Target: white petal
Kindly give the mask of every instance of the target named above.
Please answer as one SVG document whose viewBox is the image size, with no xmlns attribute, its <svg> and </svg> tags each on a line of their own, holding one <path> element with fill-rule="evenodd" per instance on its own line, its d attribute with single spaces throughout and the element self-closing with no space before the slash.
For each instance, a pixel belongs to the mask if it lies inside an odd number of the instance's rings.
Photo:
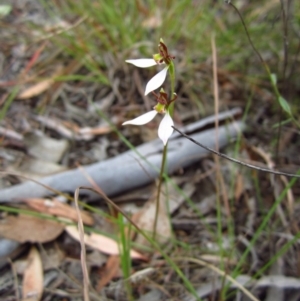
<svg viewBox="0 0 300 301">
<path fill-rule="evenodd" d="M 158 134 L 159 138 L 163 141 L 164 145 L 166 145 L 169 138 L 172 134 L 174 130 L 173 129 L 172 127 L 174 124 L 172 119 L 168 112 L 167 112 L 161 122 L 158 129 Z"/>
<path fill-rule="evenodd" d="M 160 87 L 163 83 L 165 81 L 168 69 L 168 67 L 166 67 L 157 74 L 147 83 L 146 88 L 145 95 L 146 95 Z"/>
<path fill-rule="evenodd" d="M 156 110 L 152 110 L 152 111 L 146 113 L 134 119 L 125 122 L 121 125 L 128 125 L 126 124 L 137 125 L 143 125 L 149 122 L 156 116 L 157 112 Z"/>
<path fill-rule="evenodd" d="M 157 65 L 156 61 L 153 59 L 134 59 L 130 60 L 126 60 L 126 62 L 134 65 L 138 67 L 143 68 L 151 67 Z"/>
</svg>

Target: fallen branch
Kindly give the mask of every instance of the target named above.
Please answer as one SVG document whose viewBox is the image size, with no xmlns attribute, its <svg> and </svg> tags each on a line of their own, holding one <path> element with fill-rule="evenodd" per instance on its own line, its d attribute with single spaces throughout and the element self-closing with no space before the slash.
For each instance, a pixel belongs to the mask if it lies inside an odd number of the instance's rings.
<svg viewBox="0 0 300 301">
<path fill-rule="evenodd" d="M 44 186 L 49 186 L 57 191 L 74 193 L 77 187 L 82 186 L 91 186 L 90 182 L 85 174 L 88 174 L 103 191 L 106 195 L 111 196 L 136 188 L 154 181 L 158 177 L 161 160 L 161 153 L 163 149 L 163 143 L 158 139 L 151 142 L 143 144 L 135 149 L 135 151 L 130 150 L 116 157 L 104 161 L 95 163 L 84 167 L 84 172 L 79 168 L 46 177 L 39 181 L 43 186 L 31 181 L 23 183 L 1 190 L 0 197 L 0 202 L 17 202 L 22 198 L 44 197 L 53 193 Z M 223 147 L 242 130 L 243 126 L 241 122 L 229 122 L 225 125 L 219 127 L 218 132 L 213 129 L 202 130 L 205 127 L 213 126 L 215 119 L 213 115 L 183 128 L 181 132 L 188 133 L 196 141 L 200 141 L 212 149 L 218 140 L 219 147 Z M 182 137 L 176 132 L 169 141 L 168 146 L 168 164 L 167 173 L 170 174 L 180 168 L 188 166 L 198 161 L 209 153 L 208 151 L 199 147 L 187 139 Z M 233 120 L 242 113 L 238 108 L 218 114 L 219 123 L 229 119 Z M 93 191 L 85 191 L 91 200 L 99 198 Z M 218 133 L 218 139 L 215 137 Z"/>
</svg>

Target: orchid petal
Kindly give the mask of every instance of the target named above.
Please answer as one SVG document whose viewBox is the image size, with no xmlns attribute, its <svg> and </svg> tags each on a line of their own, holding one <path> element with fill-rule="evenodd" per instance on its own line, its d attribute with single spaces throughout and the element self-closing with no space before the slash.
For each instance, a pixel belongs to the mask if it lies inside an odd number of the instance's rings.
<svg viewBox="0 0 300 301">
<path fill-rule="evenodd" d="M 169 113 L 167 112 L 161 122 L 158 129 L 158 134 L 159 138 L 163 141 L 164 145 L 166 145 L 170 136 L 172 135 L 173 131 L 174 131 L 172 127 L 174 124 L 172 119 Z"/>
<path fill-rule="evenodd" d="M 128 125 L 126 124 L 137 125 L 143 125 L 149 122 L 156 116 L 158 112 L 156 110 L 152 110 L 152 111 L 146 113 L 134 119 L 125 122 L 121 125 Z"/>
<path fill-rule="evenodd" d="M 158 73 L 147 83 L 146 88 L 145 95 L 146 95 L 160 87 L 163 83 L 165 81 L 168 69 L 168 66 L 166 67 Z"/>
<path fill-rule="evenodd" d="M 134 65 L 138 67 L 143 68 L 151 67 L 157 65 L 156 61 L 153 59 L 134 59 L 130 60 L 126 60 L 126 62 Z"/>
</svg>

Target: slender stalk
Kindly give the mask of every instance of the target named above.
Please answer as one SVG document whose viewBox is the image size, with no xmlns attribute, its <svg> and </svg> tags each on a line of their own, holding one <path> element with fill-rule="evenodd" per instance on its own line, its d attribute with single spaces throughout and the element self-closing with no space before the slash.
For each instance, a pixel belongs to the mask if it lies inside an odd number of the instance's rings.
<svg viewBox="0 0 300 301">
<path fill-rule="evenodd" d="M 160 170 L 159 181 L 157 190 L 156 205 L 155 217 L 154 221 L 153 230 L 153 240 L 155 240 L 156 235 L 156 231 L 157 227 L 158 217 L 160 206 L 160 199 L 162 183 L 163 183 L 164 173 L 166 163 L 167 155 L 167 151 L 168 145 L 167 143 L 164 147 L 162 157 L 161 167 Z"/>
<path fill-rule="evenodd" d="M 171 91 L 170 98 L 173 98 L 175 90 L 175 66 L 173 62 L 172 61 L 169 67 L 170 82 L 171 86 Z M 170 116 L 173 117 L 174 109 L 174 102 L 170 104 L 169 109 Z"/>
<path fill-rule="evenodd" d="M 167 151 L 168 145 L 167 143 L 164 147 L 162 156 L 162 160 L 160 172 L 159 181 L 157 191 L 156 202 L 156 206 L 154 222 L 153 229 L 153 240 L 155 240 L 157 227 L 158 217 L 160 206 L 160 201 L 161 189 L 163 181 L 165 168 L 167 159 Z M 171 91 L 170 98 L 172 98 L 175 91 L 175 67 L 173 62 L 171 62 L 168 70 L 169 70 L 171 89 Z M 174 103 L 171 103 L 169 108 L 169 112 L 172 118 L 173 114 L 174 108 Z"/>
<path fill-rule="evenodd" d="M 289 116 L 298 127 L 300 127 L 300 124 L 296 118 L 292 115 L 291 110 L 288 104 L 282 96 L 278 89 L 276 80 L 274 80 L 274 77 L 269 68 L 267 64 L 262 57 L 258 50 L 255 46 L 251 38 L 244 20 L 240 12 L 236 6 L 230 2 L 229 1 L 229 5 L 231 5 L 237 13 L 241 21 L 245 31 L 246 35 L 251 46 L 254 51 L 260 60 L 266 71 L 270 79 L 272 87 L 276 96 L 277 100 L 280 105 L 280 106 Z"/>
</svg>

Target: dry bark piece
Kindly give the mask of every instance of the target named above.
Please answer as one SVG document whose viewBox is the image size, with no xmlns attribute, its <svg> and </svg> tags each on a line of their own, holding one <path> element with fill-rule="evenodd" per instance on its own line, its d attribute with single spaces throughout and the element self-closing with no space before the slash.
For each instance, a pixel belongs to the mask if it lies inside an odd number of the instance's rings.
<svg viewBox="0 0 300 301">
<path fill-rule="evenodd" d="M 28 263 L 24 273 L 23 282 L 23 301 L 36 301 L 40 300 L 41 297 L 43 292 L 43 270 L 42 263 L 40 255 L 35 247 L 33 247 L 32 246 L 27 259 Z"/>
<path fill-rule="evenodd" d="M 25 215 L 21 214 L 17 216 L 8 215 L 5 219 L 0 221 L 0 230 L 1 236 L 5 238 L 14 240 L 22 243 L 27 242 L 36 242 L 43 243 L 48 242 L 53 240 L 60 235 L 63 231 L 65 226 L 58 222 L 52 220 L 44 219 L 33 216 Z"/>
</svg>

